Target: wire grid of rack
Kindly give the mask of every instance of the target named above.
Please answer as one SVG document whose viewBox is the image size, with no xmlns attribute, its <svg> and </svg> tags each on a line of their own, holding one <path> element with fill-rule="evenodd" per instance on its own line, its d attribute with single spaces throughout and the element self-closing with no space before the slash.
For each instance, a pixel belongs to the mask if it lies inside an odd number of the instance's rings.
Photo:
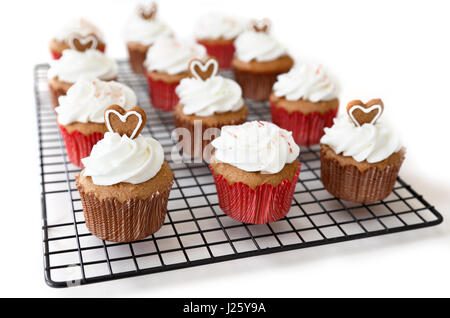
<svg viewBox="0 0 450 318">
<path fill-rule="evenodd" d="M 165 156 L 175 175 L 175 181 L 169 198 L 168 211 L 163 227 L 155 234 L 138 242 L 128 243 L 114 243 L 101 240 L 89 233 L 86 227 L 79 195 L 75 185 L 75 176 L 81 169 L 69 163 L 50 100 L 47 82 L 48 64 L 37 65 L 35 69 L 35 86 L 41 170 L 44 268 L 45 280 L 51 287 L 65 287 L 184 268 L 218 262 L 363 238 L 432 226 L 442 222 L 442 216 L 404 181 L 399 178 L 391 195 L 384 200 L 373 204 L 355 204 L 336 199 L 325 190 L 320 180 L 320 161 L 318 147 L 302 147 L 300 158 L 302 166 L 291 209 L 287 216 L 281 220 L 270 224 L 254 225 L 240 223 L 226 216 L 219 208 L 214 182 L 206 163 L 175 162 L 171 160 L 171 150 L 174 144 L 171 134 L 173 128 L 172 113 L 164 113 L 151 107 L 145 78 L 132 72 L 126 62 L 119 62 L 119 81 L 128 85 L 136 92 L 140 106 L 146 110 L 148 119 L 143 134 L 150 135 L 160 141 L 164 148 Z M 268 104 L 246 101 L 250 111 L 248 120 L 271 120 Z"/>
</svg>

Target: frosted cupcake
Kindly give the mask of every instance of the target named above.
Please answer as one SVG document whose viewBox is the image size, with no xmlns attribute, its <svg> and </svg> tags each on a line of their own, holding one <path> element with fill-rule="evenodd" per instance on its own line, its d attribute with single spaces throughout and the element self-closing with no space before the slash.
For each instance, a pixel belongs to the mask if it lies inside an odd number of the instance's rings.
<svg viewBox="0 0 450 318">
<path fill-rule="evenodd" d="M 325 128 L 325 134 L 321 140 L 321 178 L 326 189 L 335 196 L 343 200 L 359 203 L 372 203 L 386 198 L 392 191 L 405 155 L 405 151 L 398 136 L 390 125 L 383 121 L 377 121 L 383 111 L 383 102 L 379 99 L 374 99 L 365 104 L 358 100 L 350 102 L 347 107 L 348 116 L 343 116 L 335 119 L 332 128 Z"/>
<path fill-rule="evenodd" d="M 144 63 L 149 47 L 155 42 L 158 37 L 165 36 L 171 36 L 173 33 L 170 27 L 165 23 L 158 19 L 157 14 L 157 7 L 155 3 L 153 3 L 146 5 L 138 5 L 128 20 L 124 31 L 124 35 L 127 42 L 127 47 L 129 55 L 129 62 L 134 72 L 142 74 L 145 73 Z"/>
<path fill-rule="evenodd" d="M 49 47 L 53 59 L 58 59 L 62 56 L 62 52 L 67 49 L 71 49 L 71 44 L 69 43 L 69 39 L 72 34 L 78 34 L 83 37 L 95 37 L 97 43 L 95 48 L 103 52 L 104 52 L 106 47 L 103 35 L 99 28 L 87 20 L 83 18 L 79 18 L 71 21 L 62 28 L 53 38 L 50 42 Z"/>
<path fill-rule="evenodd" d="M 232 66 L 236 80 L 242 88 L 244 98 L 249 98 L 258 101 L 263 101 L 268 100 L 272 90 L 272 87 L 278 75 L 289 71 L 294 63 L 292 59 L 288 54 L 284 46 L 269 34 L 269 23 L 266 19 L 258 22 L 253 22 L 251 29 L 241 34 L 235 41 L 236 52 L 232 62 Z"/>
<path fill-rule="evenodd" d="M 206 131 L 211 128 L 217 128 L 218 131 L 222 126 L 240 124 L 246 121 L 248 110 L 242 98 L 242 92 L 240 86 L 232 80 L 218 75 L 219 65 L 216 59 L 210 58 L 204 63 L 199 60 L 194 60 L 190 62 L 189 67 L 190 78 L 184 78 L 175 90 L 181 102 L 174 108 L 174 124 L 176 128 L 186 128 L 189 134 L 181 138 L 183 151 L 184 153 L 193 157 L 202 158 L 209 160 L 210 151 L 205 154 L 203 153 L 207 146 L 216 136 L 215 134 L 205 135 Z"/>
<path fill-rule="evenodd" d="M 218 60 L 221 69 L 231 69 L 231 62 L 235 51 L 234 42 L 238 35 L 240 35 L 244 30 L 242 23 L 236 19 L 217 13 L 212 13 L 200 17 L 195 26 L 194 33 L 198 43 L 202 44 L 206 48 L 208 55 L 213 56 Z"/>
<path fill-rule="evenodd" d="M 149 87 L 150 98 L 153 106 L 161 110 L 167 111 L 171 111 L 178 102 L 178 98 L 175 92 L 176 87 L 182 79 L 188 77 L 188 65 L 191 59 L 205 59 L 207 55 L 204 47 L 198 44 L 178 40 L 173 38 L 165 37 L 159 37 L 148 51 L 146 59 L 144 63 Z"/>
<path fill-rule="evenodd" d="M 54 107 L 58 107 L 58 100 L 59 96 L 65 95 L 70 87 L 80 78 L 88 79 L 115 80 L 118 74 L 118 66 L 114 59 L 110 58 L 104 54 L 95 49 L 89 48 L 78 48 L 74 49 L 64 50 L 61 59 L 50 62 L 50 68 L 48 72 L 48 80 L 51 100 Z"/>
<path fill-rule="evenodd" d="M 336 87 L 332 80 L 328 77 L 323 67 L 319 66 L 304 64 L 298 64 L 286 74 L 279 75 L 277 81 L 273 87 L 273 91 L 270 98 L 272 121 L 279 126 L 292 132 L 294 138 L 297 144 L 307 146 L 319 143 L 325 127 L 330 127 L 333 123 L 333 119 L 336 115 L 338 111 L 339 102 L 336 91 Z"/>
<path fill-rule="evenodd" d="M 257 224 L 273 222 L 282 218 L 288 213 L 292 203 L 293 195 L 300 171 L 300 164 L 297 160 L 300 150 L 293 139 L 291 133 L 269 122 L 254 121 L 235 126 L 222 126 L 220 137 L 213 140 L 211 144 L 215 149 L 210 166 L 214 176 L 220 208 L 230 217 L 241 222 Z"/>
<path fill-rule="evenodd" d="M 115 104 L 105 111 L 105 121 L 109 130 L 103 139 L 95 145 L 89 157 L 81 159 L 85 167 L 76 178 L 76 184 L 79 191 L 87 228 L 94 235 L 104 240 L 116 242 L 130 242 L 144 238 L 156 232 L 163 224 L 167 210 L 168 199 L 173 180 L 173 173 L 164 158 L 164 152 L 160 143 L 152 138 L 138 135 L 145 124 L 145 112 L 137 107 L 132 108 L 127 112 Z"/>
<path fill-rule="evenodd" d="M 67 154 L 70 161 L 77 166 L 82 167 L 81 159 L 89 155 L 93 146 L 102 138 L 107 129 L 104 122 L 104 111 L 111 105 L 116 104 L 127 109 L 136 105 L 137 101 L 135 93 L 127 86 L 114 81 L 105 82 L 100 80 L 92 80 L 80 79 L 68 90 L 67 95 L 59 97 L 59 107 L 56 108 L 58 125 L 65 143 Z"/>
</svg>

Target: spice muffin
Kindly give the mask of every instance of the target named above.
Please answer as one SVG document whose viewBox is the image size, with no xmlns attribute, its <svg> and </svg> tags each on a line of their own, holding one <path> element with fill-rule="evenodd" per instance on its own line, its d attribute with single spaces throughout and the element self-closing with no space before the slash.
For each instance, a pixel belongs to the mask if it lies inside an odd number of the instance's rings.
<svg viewBox="0 0 450 318">
<path fill-rule="evenodd" d="M 372 203 L 386 198 L 392 191 L 400 169 L 405 157 L 405 150 L 393 128 L 384 121 L 377 121 L 383 111 L 384 105 L 380 99 L 374 99 L 365 104 L 358 100 L 350 102 L 347 107 L 348 116 L 336 118 L 331 128 L 325 128 L 325 134 L 321 140 L 321 179 L 326 189 L 335 196 L 343 200 L 359 203 Z"/>
<path fill-rule="evenodd" d="M 270 100 L 271 113 L 273 122 L 284 129 L 291 131 L 297 144 L 307 146 L 319 143 L 321 138 L 324 134 L 323 129 L 332 125 L 338 111 L 339 101 L 337 97 L 336 86 L 326 73 L 322 65 L 317 65 L 299 64 L 294 67 L 286 74 L 279 75 L 277 81 L 274 85 Z"/>
<path fill-rule="evenodd" d="M 235 51 L 234 42 L 238 35 L 240 35 L 244 30 L 243 24 L 237 19 L 217 13 L 209 13 L 209 14 L 201 16 L 196 23 L 194 32 L 197 42 L 206 47 L 208 55 L 215 57 L 218 61 L 221 69 L 231 69 L 231 63 Z"/>
<path fill-rule="evenodd" d="M 175 90 L 181 102 L 174 108 L 174 124 L 176 128 L 186 128 L 188 131 L 183 131 L 177 130 L 179 135 L 181 148 L 183 149 L 183 153 L 189 156 L 209 160 L 212 149 L 206 147 L 220 132 L 221 126 L 241 124 L 246 121 L 248 110 L 242 98 L 242 92 L 240 86 L 232 80 L 218 75 L 219 65 L 216 59 L 210 58 L 204 63 L 199 60 L 192 60 L 189 65 L 190 78 L 184 78 Z"/>
<path fill-rule="evenodd" d="M 257 224 L 273 222 L 282 218 L 288 213 L 292 203 L 293 195 L 300 171 L 300 164 L 297 159 L 300 150 L 293 139 L 291 133 L 269 122 L 254 121 L 235 126 L 222 126 L 220 137 L 213 140 L 211 144 L 215 149 L 210 167 L 214 177 L 220 207 L 230 217 L 241 222 Z"/>
<path fill-rule="evenodd" d="M 132 68 L 135 73 L 144 74 L 145 72 L 144 62 L 149 48 L 155 42 L 158 37 L 165 36 L 172 36 L 173 32 L 171 28 L 157 17 L 157 7 L 155 3 L 144 5 L 138 5 L 128 20 L 125 27 L 124 34 L 129 55 L 129 61 Z"/>
<path fill-rule="evenodd" d="M 199 44 L 182 41 L 173 38 L 165 37 L 159 37 L 150 48 L 147 53 L 146 59 L 144 63 L 146 70 L 146 74 L 148 82 L 151 102 L 154 107 L 164 111 L 172 111 L 174 106 L 179 102 L 178 97 L 175 92 L 175 89 L 183 78 L 188 77 L 188 65 L 191 59 L 205 59 L 207 56 L 205 48 Z"/>
<path fill-rule="evenodd" d="M 104 134 L 107 130 L 104 120 L 104 113 L 105 109 L 114 104 L 116 104 L 127 109 L 131 107 L 136 106 L 137 100 L 135 93 L 126 85 L 113 81 L 108 81 L 79 79 L 74 85 L 69 88 L 67 95 L 59 97 L 59 107 L 56 108 L 58 125 L 65 143 L 67 154 L 70 161 L 77 166 L 82 167 L 81 159 L 90 155 L 91 149 L 98 141 L 102 139 Z"/>
<path fill-rule="evenodd" d="M 107 81 L 116 79 L 118 74 L 118 66 L 115 60 L 107 56 L 95 49 L 89 48 L 85 49 L 74 49 L 64 50 L 61 58 L 50 63 L 50 68 L 48 72 L 48 80 L 51 100 L 54 107 L 58 107 L 58 100 L 59 96 L 65 95 L 70 87 L 80 78 L 89 79 L 91 80 L 96 78 Z"/>
<path fill-rule="evenodd" d="M 96 43 L 96 49 L 104 52 L 106 47 L 103 35 L 99 28 L 87 20 L 83 18 L 79 18 L 71 21 L 62 28 L 52 39 L 49 44 L 50 53 L 54 59 L 58 59 L 62 56 L 62 52 L 67 49 L 71 49 L 71 45 L 69 42 L 70 36 L 73 34 L 78 34 L 83 37 L 95 37 Z"/>
<path fill-rule="evenodd" d="M 130 242 L 144 238 L 156 232 L 163 224 L 167 210 L 168 199 L 174 176 L 168 164 L 164 160 L 164 152 L 160 143 L 152 138 L 138 135 L 145 124 L 145 112 L 137 107 L 131 108 L 127 112 L 115 104 L 105 111 L 105 121 L 109 131 L 102 140 L 95 145 L 89 157 L 82 159 L 84 168 L 76 178 L 76 184 L 80 194 L 87 228 L 93 234 L 101 239 L 116 242 Z"/>
<path fill-rule="evenodd" d="M 234 72 L 236 80 L 242 88 L 244 98 L 248 98 L 257 101 L 264 101 L 268 100 L 277 77 L 280 74 L 288 72 L 294 64 L 293 60 L 288 54 L 284 46 L 269 34 L 269 23 L 266 19 L 258 22 L 253 22 L 251 29 L 241 34 L 235 41 L 236 52 L 232 62 L 232 68 Z"/>
</svg>

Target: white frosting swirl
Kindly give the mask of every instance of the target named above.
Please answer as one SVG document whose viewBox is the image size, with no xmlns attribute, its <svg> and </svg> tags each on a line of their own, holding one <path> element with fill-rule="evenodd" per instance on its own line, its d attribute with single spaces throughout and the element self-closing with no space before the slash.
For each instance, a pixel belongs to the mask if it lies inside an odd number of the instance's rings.
<svg viewBox="0 0 450 318">
<path fill-rule="evenodd" d="M 242 23 L 235 19 L 218 13 L 212 13 L 200 17 L 195 26 L 194 34 L 197 39 L 216 39 L 221 38 L 229 40 L 237 37 L 244 29 Z"/>
<path fill-rule="evenodd" d="M 249 62 L 255 60 L 260 62 L 271 61 L 276 59 L 286 54 L 286 50 L 284 46 L 270 35 L 263 32 L 247 31 L 239 35 L 234 44 L 236 48 L 236 57 L 240 60 L 245 62 Z"/>
<path fill-rule="evenodd" d="M 199 44 L 183 42 L 169 37 L 159 37 L 147 52 L 147 56 L 144 64 L 149 71 L 155 71 L 164 72 L 172 75 L 181 73 L 187 71 L 190 60 L 196 58 L 203 59 L 207 56 L 205 47 Z"/>
<path fill-rule="evenodd" d="M 336 92 L 336 87 L 327 75 L 322 65 L 314 66 L 316 65 L 298 64 L 287 73 L 279 75 L 276 82 L 273 87 L 275 96 L 280 97 L 284 97 L 290 101 L 296 101 L 301 99 L 308 100 L 312 102 L 327 101 L 333 100 L 337 97 Z"/>
<path fill-rule="evenodd" d="M 171 36 L 173 33 L 172 29 L 166 24 L 155 17 L 147 20 L 142 18 L 140 13 L 138 10 L 134 10 L 134 12 L 128 20 L 124 30 L 124 36 L 127 42 L 136 42 L 145 45 L 150 45 L 154 43 L 158 37 L 163 36 Z"/>
<path fill-rule="evenodd" d="M 118 71 L 118 66 L 115 60 L 94 49 L 89 49 L 84 52 L 80 52 L 76 50 L 64 50 L 61 58 L 50 62 L 50 68 L 48 72 L 48 77 L 51 78 L 57 77 L 61 81 L 72 83 L 74 83 L 80 78 L 93 79 L 98 78 L 104 80 L 109 80 L 117 77 Z"/>
<path fill-rule="evenodd" d="M 187 115 L 210 116 L 216 113 L 222 113 L 232 111 L 236 111 L 242 108 L 244 104 L 242 97 L 242 91 L 240 86 L 235 81 L 219 76 L 213 76 L 205 81 L 194 78 L 184 78 L 177 87 L 176 92 L 180 99 L 180 103 L 183 104 L 183 113 Z"/>
<path fill-rule="evenodd" d="M 85 168 L 83 172 L 85 176 L 91 176 L 94 184 L 107 186 L 123 182 L 134 184 L 138 184 L 146 181 L 152 178 L 159 172 L 164 161 L 164 153 L 163 148 L 159 142 L 150 137 L 144 137 L 140 134 L 136 139 L 131 139 L 125 135 L 121 136 L 117 133 L 107 132 L 102 140 L 99 141 L 93 148 L 89 157 L 82 159 L 82 162 Z"/>
<path fill-rule="evenodd" d="M 219 162 L 223 162 L 249 172 L 259 171 L 264 174 L 274 174 L 280 172 L 287 163 L 292 163 L 299 155 L 300 149 L 292 137 L 292 133 L 279 127 L 272 123 L 262 121 L 252 121 L 241 125 L 227 126 L 222 127 L 220 136 L 212 141 L 212 144 L 215 149 L 215 157 Z"/>
<path fill-rule="evenodd" d="M 73 85 L 69 89 L 66 95 L 59 97 L 59 105 L 56 109 L 58 116 L 58 122 L 63 125 L 67 125 L 74 122 L 89 123 L 87 122 L 104 123 L 104 112 L 107 107 L 116 104 L 126 109 L 130 107 L 136 106 L 137 100 L 136 96 L 132 89 L 125 85 L 114 81 L 105 82 L 100 80 L 92 80 L 80 79 Z"/>
<path fill-rule="evenodd" d="M 62 42 L 66 41 L 69 36 L 73 33 L 77 33 L 83 36 L 86 36 L 92 34 L 96 35 L 97 39 L 103 40 L 103 35 L 99 28 L 95 25 L 89 21 L 83 18 L 78 18 L 72 20 L 67 24 L 62 27 L 54 37 L 58 41 Z"/>
<path fill-rule="evenodd" d="M 371 124 L 365 124 L 358 127 L 346 116 L 342 116 L 334 119 L 334 125 L 330 128 L 325 128 L 325 134 L 321 139 L 321 143 L 330 146 L 336 154 L 341 154 L 353 157 L 356 161 L 361 162 L 365 160 L 369 163 L 373 163 L 381 161 L 387 158 L 392 154 L 401 150 L 402 145 L 399 137 L 392 127 L 385 122 L 381 121 L 377 121 L 375 125 Z"/>
</svg>

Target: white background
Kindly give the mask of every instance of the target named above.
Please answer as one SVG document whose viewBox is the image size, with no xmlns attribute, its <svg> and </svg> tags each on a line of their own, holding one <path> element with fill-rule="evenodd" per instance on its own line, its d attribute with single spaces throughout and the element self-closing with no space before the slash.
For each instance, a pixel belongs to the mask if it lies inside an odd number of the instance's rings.
<svg viewBox="0 0 450 318">
<path fill-rule="evenodd" d="M 439 226 L 410 232 L 252 258 L 62 290 L 49 288 L 44 282 L 42 260 L 38 150 L 32 75 L 34 64 L 49 61 L 48 41 L 62 23 L 72 17 L 85 16 L 100 26 L 106 35 L 108 54 L 120 58 L 126 57 L 125 45 L 121 34 L 125 19 L 133 8 L 133 2 L 122 0 L 42 1 L 0 1 L 1 54 L 0 65 L 0 93 L 2 104 L 0 172 L 1 221 L 0 226 L 0 296 L 147 296 L 158 297 L 233 296 L 237 297 L 352 296 L 450 296 L 450 223 L 447 219 Z M 348 1 L 233 0 L 203 1 L 160 0 L 160 17 L 168 22 L 182 38 L 190 36 L 196 16 L 214 9 L 245 17 L 269 17 L 273 23 L 273 32 L 287 45 L 294 58 L 323 63 L 339 80 L 341 88 L 340 99 L 344 103 L 352 99 L 383 98 L 386 109 L 385 115 L 399 128 L 408 152 L 400 175 L 449 219 L 450 208 L 449 129 L 450 20 L 448 14 L 450 7 L 447 1 Z"/>
</svg>

